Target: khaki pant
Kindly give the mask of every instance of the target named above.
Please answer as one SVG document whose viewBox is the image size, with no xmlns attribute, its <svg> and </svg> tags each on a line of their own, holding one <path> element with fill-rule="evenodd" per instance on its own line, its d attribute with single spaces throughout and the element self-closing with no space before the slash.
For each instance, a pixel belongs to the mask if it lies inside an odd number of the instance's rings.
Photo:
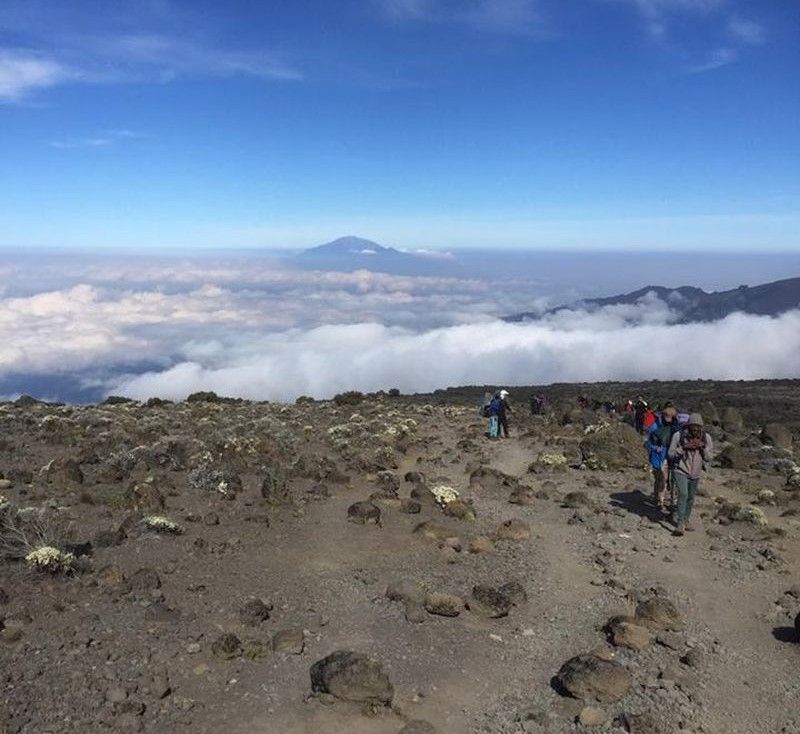
<svg viewBox="0 0 800 734">
<path fill-rule="evenodd" d="M 655 504 L 663 508 L 668 508 L 672 503 L 669 469 L 668 463 L 664 462 L 661 468 L 652 470 L 654 483 L 653 497 Z"/>
</svg>

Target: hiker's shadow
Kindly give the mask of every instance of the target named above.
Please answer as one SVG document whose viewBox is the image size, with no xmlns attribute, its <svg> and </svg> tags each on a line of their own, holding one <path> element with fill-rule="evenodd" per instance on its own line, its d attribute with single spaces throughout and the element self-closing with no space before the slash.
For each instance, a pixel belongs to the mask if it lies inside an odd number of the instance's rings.
<svg viewBox="0 0 800 734">
<path fill-rule="evenodd" d="M 646 494 L 639 489 L 626 492 L 618 492 L 610 494 L 610 502 L 611 506 L 623 509 L 633 514 L 649 519 L 651 522 L 659 524 L 668 529 L 667 519 L 659 508 L 653 505 L 650 495 Z"/>
<path fill-rule="evenodd" d="M 794 628 L 786 626 L 775 627 L 772 632 L 774 638 L 780 642 L 789 643 L 800 643 L 800 632 Z"/>
</svg>

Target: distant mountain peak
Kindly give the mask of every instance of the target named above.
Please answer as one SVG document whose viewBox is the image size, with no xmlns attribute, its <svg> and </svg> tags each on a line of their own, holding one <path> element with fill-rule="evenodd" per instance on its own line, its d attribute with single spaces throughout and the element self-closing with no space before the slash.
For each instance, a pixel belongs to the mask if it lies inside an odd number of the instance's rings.
<svg viewBox="0 0 800 734">
<path fill-rule="evenodd" d="M 390 247 L 386 247 L 368 239 L 352 235 L 348 235 L 336 239 L 330 242 L 305 250 L 303 254 L 354 255 L 373 255 L 381 253 L 397 253 L 398 251 Z"/>
</svg>

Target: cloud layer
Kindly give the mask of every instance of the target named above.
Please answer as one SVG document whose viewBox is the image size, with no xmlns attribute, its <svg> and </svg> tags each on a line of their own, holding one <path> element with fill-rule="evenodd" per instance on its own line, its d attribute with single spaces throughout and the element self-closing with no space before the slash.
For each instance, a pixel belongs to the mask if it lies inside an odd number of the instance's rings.
<svg viewBox="0 0 800 734">
<path fill-rule="evenodd" d="M 650 291 L 636 303 L 583 311 L 560 310 L 532 323 L 510 324 L 496 320 L 499 315 L 532 310 L 542 313 L 554 303 L 544 295 L 547 285 L 521 272 L 513 279 L 400 276 L 360 271 L 350 273 L 291 270 L 275 263 L 249 260 L 77 259 L 71 264 L 10 261 L 0 268 L 0 313 L 0 384 L 4 393 L 20 392 L 45 379 L 49 398 L 67 395 L 66 384 L 78 385 L 92 395 L 120 393 L 139 398 L 158 396 L 179 399 L 199 389 L 256 399 L 291 400 L 304 393 L 323 399 L 348 388 L 366 391 L 396 387 L 406 392 L 434 390 L 448 385 L 673 378 L 750 379 L 796 375 L 800 343 L 800 310 L 773 319 L 737 314 L 714 324 L 679 325 L 670 305 Z M 581 275 L 569 269 L 571 288 Z"/>
<path fill-rule="evenodd" d="M 350 388 L 368 391 L 396 387 L 405 392 L 426 391 L 452 385 L 475 384 L 523 384 L 578 381 L 710 378 L 717 379 L 746 379 L 795 376 L 800 352 L 800 310 L 775 319 L 736 314 L 718 323 L 674 326 L 648 325 L 597 329 L 598 320 L 581 327 L 578 313 L 570 330 L 563 330 L 549 323 L 516 325 L 499 322 L 466 325 L 418 332 L 372 324 L 337 326 L 275 334 L 250 342 L 197 344 L 190 349 L 193 357 L 166 370 L 125 378 L 114 385 L 112 391 L 141 399 L 156 395 L 177 400 L 198 389 L 255 399 L 288 400 L 305 393 L 321 399 Z"/>
</svg>

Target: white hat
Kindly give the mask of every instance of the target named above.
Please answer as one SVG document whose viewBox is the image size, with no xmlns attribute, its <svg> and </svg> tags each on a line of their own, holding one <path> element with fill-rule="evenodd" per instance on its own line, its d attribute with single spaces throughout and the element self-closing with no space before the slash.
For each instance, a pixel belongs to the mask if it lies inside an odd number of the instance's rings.
<svg viewBox="0 0 800 734">
<path fill-rule="evenodd" d="M 504 398 L 509 395 L 509 392 L 506 390 L 504 389 L 500 391 L 500 397 L 503 398 Z"/>
</svg>

